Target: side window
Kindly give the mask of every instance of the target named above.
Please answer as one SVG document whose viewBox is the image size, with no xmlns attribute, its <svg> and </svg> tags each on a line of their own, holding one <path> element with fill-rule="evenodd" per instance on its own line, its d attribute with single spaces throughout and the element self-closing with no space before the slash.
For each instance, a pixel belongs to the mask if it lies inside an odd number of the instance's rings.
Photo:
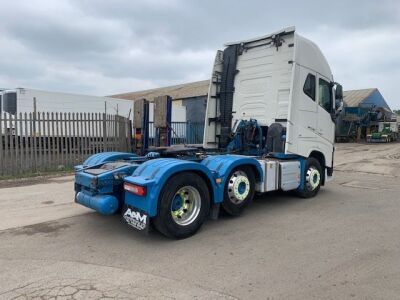
<svg viewBox="0 0 400 300">
<path fill-rule="evenodd" d="M 332 92 L 330 84 L 326 81 L 322 79 L 319 79 L 319 105 L 324 108 L 327 112 L 331 113 L 333 104 L 332 103 Z"/>
<path fill-rule="evenodd" d="M 303 88 L 304 93 L 308 96 L 313 100 L 315 101 L 315 94 L 316 78 L 314 75 L 310 74 L 309 73 L 305 81 Z"/>
</svg>

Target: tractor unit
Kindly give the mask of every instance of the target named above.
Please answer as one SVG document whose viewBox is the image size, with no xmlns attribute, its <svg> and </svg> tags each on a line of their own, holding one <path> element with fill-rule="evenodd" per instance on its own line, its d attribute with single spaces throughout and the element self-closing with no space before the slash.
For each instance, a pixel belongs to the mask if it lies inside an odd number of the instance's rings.
<svg viewBox="0 0 400 300">
<path fill-rule="evenodd" d="M 342 86 L 334 81 L 329 64 L 316 44 L 298 34 L 293 26 L 261 37 L 226 44 L 224 51 L 217 51 L 211 76 L 206 109 L 204 137 L 202 145 L 169 146 L 168 139 L 173 133 L 169 124 L 170 116 L 170 97 L 162 97 L 156 100 L 155 124 L 159 124 L 157 147 L 150 149 L 146 146 L 147 132 L 148 101 L 154 99 L 143 99 L 136 102 L 134 115 L 136 150 L 131 153 L 108 152 L 95 154 L 75 168 L 75 201 L 104 215 L 121 214 L 125 222 L 137 230 L 147 232 L 150 227 L 171 238 L 186 238 L 197 232 L 207 218 L 217 219 L 220 209 L 233 216 L 239 216 L 252 201 L 255 195 L 278 190 L 296 192 L 301 198 L 313 197 L 333 177 L 333 169 L 335 120 L 342 106 Z"/>
</svg>

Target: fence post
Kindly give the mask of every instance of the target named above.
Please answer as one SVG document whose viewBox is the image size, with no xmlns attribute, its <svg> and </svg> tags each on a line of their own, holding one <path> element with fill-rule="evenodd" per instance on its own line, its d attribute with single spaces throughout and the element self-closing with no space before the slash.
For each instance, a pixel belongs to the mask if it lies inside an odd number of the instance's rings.
<svg viewBox="0 0 400 300">
<path fill-rule="evenodd" d="M 103 149 L 101 150 L 106 151 L 107 151 L 106 144 L 106 115 L 105 113 L 101 115 L 103 116 L 102 120 L 103 134 Z"/>
<path fill-rule="evenodd" d="M 45 125 L 46 129 L 44 132 L 45 136 L 44 138 L 46 145 L 46 150 L 45 155 L 47 155 L 47 158 L 45 159 L 45 163 L 48 170 L 49 165 L 50 167 L 51 165 L 51 146 L 50 141 L 51 137 L 50 128 L 50 116 L 49 112 L 47 112 L 44 118 L 46 119 Z"/>
<path fill-rule="evenodd" d="M 32 117 L 33 117 L 31 121 L 33 126 L 33 131 L 31 134 L 33 138 L 34 152 L 34 159 L 33 163 L 35 172 L 39 171 L 38 170 L 38 162 L 37 143 L 36 131 L 37 132 L 36 126 L 37 112 L 37 108 L 36 97 L 34 97 L 33 100 L 33 113 Z"/>
<path fill-rule="evenodd" d="M 4 113 L 4 121 L 5 139 L 5 149 L 4 154 L 5 158 L 4 162 L 6 167 L 4 169 L 4 174 L 7 175 L 10 163 L 11 163 L 10 157 L 9 152 L 10 154 L 10 143 L 9 139 L 8 120 L 7 115 L 8 114 Z"/>
<path fill-rule="evenodd" d="M 51 163 L 54 164 L 54 162 L 57 166 L 56 152 L 57 152 L 56 148 L 56 144 L 55 123 L 54 112 L 51 112 L 51 149 Z"/>
<path fill-rule="evenodd" d="M 65 147 L 65 143 L 64 126 L 64 122 L 63 113 L 61 113 L 59 114 L 60 126 L 60 130 L 61 146 L 60 144 L 61 152 L 61 165 L 66 165 L 65 162 L 65 153 L 64 155 Z"/>
<path fill-rule="evenodd" d="M 25 157 L 23 152 L 24 148 L 22 142 L 23 144 L 23 124 L 22 113 L 19 113 L 18 115 L 16 127 L 18 127 L 18 134 L 16 138 L 17 138 L 18 147 L 19 157 L 19 161 L 17 164 L 19 173 L 22 173 L 24 170 L 23 166 L 23 162 Z"/>
<path fill-rule="evenodd" d="M 10 115 L 10 120 L 12 120 L 11 127 L 12 148 L 13 154 L 13 165 L 11 169 L 13 174 L 15 174 L 15 176 L 18 172 L 17 168 L 15 167 L 17 164 L 19 160 L 18 152 L 17 147 L 17 142 L 16 138 L 18 133 L 17 126 L 17 114 L 13 115 Z"/>
<path fill-rule="evenodd" d="M 79 129 L 78 114 L 72 113 L 72 119 L 71 117 L 71 113 L 68 113 L 68 133 L 67 137 L 68 143 L 68 147 L 67 164 L 69 165 L 73 165 L 73 163 L 77 158 L 77 154 L 78 156 L 76 149 L 79 149 Z M 72 127 L 71 125 L 72 122 Z"/>
<path fill-rule="evenodd" d="M 56 138 L 56 160 L 58 165 L 61 165 L 60 160 L 60 140 L 59 123 L 58 112 L 56 112 L 55 115 L 55 120 Z"/>
<path fill-rule="evenodd" d="M 128 135 L 127 142 L 127 152 L 132 152 L 132 128 L 132 123 L 130 119 L 129 118 L 125 120 L 126 122 L 126 134 Z"/>
<path fill-rule="evenodd" d="M 4 175 L 4 161 L 5 159 L 3 155 L 3 123 L 1 111 L 0 112 L 0 175 Z"/>
<path fill-rule="evenodd" d="M 28 144 L 29 137 L 28 139 L 28 128 L 27 113 L 25 112 L 23 116 L 23 122 L 24 133 L 22 134 L 21 135 L 22 140 L 23 138 L 22 145 L 24 153 L 24 158 L 23 167 L 25 170 L 29 170 L 29 150 L 31 147 L 32 146 Z M 21 127 L 22 125 L 22 120 L 21 122 Z M 22 161 L 21 159 L 21 163 L 22 165 Z"/>
</svg>

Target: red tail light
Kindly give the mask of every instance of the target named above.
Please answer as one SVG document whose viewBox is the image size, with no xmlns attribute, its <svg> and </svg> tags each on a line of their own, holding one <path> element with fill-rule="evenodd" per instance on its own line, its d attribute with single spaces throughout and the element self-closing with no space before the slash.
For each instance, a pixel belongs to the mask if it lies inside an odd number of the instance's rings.
<svg viewBox="0 0 400 300">
<path fill-rule="evenodd" d="M 145 187 L 130 183 L 124 183 L 124 190 L 140 196 L 145 196 L 146 194 L 146 189 Z"/>
</svg>

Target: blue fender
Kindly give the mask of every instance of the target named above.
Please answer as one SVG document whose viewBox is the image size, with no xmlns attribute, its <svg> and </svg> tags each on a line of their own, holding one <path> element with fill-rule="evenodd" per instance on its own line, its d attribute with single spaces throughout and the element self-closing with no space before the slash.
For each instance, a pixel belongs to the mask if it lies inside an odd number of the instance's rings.
<svg viewBox="0 0 400 300">
<path fill-rule="evenodd" d="M 84 163 L 83 162 L 83 167 L 92 166 L 107 162 L 110 162 L 120 160 L 129 160 L 129 159 L 137 157 L 137 155 L 132 153 L 116 152 L 102 152 L 93 155 L 86 159 Z"/>
<path fill-rule="evenodd" d="M 218 203 L 222 202 L 224 197 L 224 189 L 227 177 L 233 169 L 242 165 L 250 165 L 255 167 L 256 173 L 256 179 L 260 181 L 263 180 L 263 173 L 261 167 L 256 159 L 243 156 L 233 155 L 221 155 L 219 156 L 211 156 L 202 161 L 201 163 L 176 159 L 163 158 L 151 160 L 144 163 L 137 168 L 132 175 L 124 178 L 125 181 L 131 183 L 146 187 L 147 191 L 146 196 L 139 196 L 125 191 L 125 204 L 139 209 L 147 213 L 150 217 L 154 217 L 157 213 L 158 201 L 161 192 L 167 180 L 175 174 L 186 171 L 198 172 L 208 179 L 208 183 L 212 186 L 211 194 L 213 202 Z"/>
<path fill-rule="evenodd" d="M 88 207 L 90 207 L 104 214 L 108 214 L 115 209 L 115 199 L 121 203 L 124 201 L 120 198 L 123 181 L 123 177 L 131 174 L 137 168 L 138 164 L 131 162 L 113 169 L 105 170 L 99 174 L 86 172 L 86 170 L 92 168 L 92 169 L 101 167 L 104 163 L 117 161 L 120 160 L 133 160 L 138 156 L 132 153 L 114 152 L 106 152 L 92 155 L 85 161 L 83 165 L 75 166 L 75 192 L 80 194 L 77 202 Z M 88 192 L 86 194 L 82 193 L 84 191 Z M 108 210 L 104 209 L 108 206 Z"/>
<path fill-rule="evenodd" d="M 255 177 L 257 182 L 263 181 L 263 171 L 260 165 L 256 159 L 250 157 L 238 155 L 217 155 L 213 156 L 210 156 L 204 159 L 201 163 L 209 169 L 215 174 L 216 174 L 217 178 L 221 178 L 222 182 L 221 183 L 222 189 L 218 189 L 218 194 L 216 198 L 217 199 L 216 203 L 223 201 L 224 188 L 229 175 L 234 169 L 241 166 L 246 165 L 252 166 L 256 172 L 255 173 Z"/>
<path fill-rule="evenodd" d="M 213 200 L 218 202 L 221 200 L 215 198 L 219 197 L 218 191 L 221 185 L 216 183 L 217 177 L 207 167 L 200 163 L 170 158 L 161 158 L 148 161 L 142 164 L 136 169 L 132 175 L 124 178 L 124 181 L 146 187 L 147 191 L 146 196 L 138 196 L 128 192 L 125 192 L 125 204 L 139 209 L 147 213 L 151 217 L 155 216 L 157 213 L 158 202 L 159 196 L 167 180 L 174 175 L 181 172 L 188 171 L 197 172 L 207 179 L 209 184 L 212 186 L 211 195 Z"/>
</svg>

